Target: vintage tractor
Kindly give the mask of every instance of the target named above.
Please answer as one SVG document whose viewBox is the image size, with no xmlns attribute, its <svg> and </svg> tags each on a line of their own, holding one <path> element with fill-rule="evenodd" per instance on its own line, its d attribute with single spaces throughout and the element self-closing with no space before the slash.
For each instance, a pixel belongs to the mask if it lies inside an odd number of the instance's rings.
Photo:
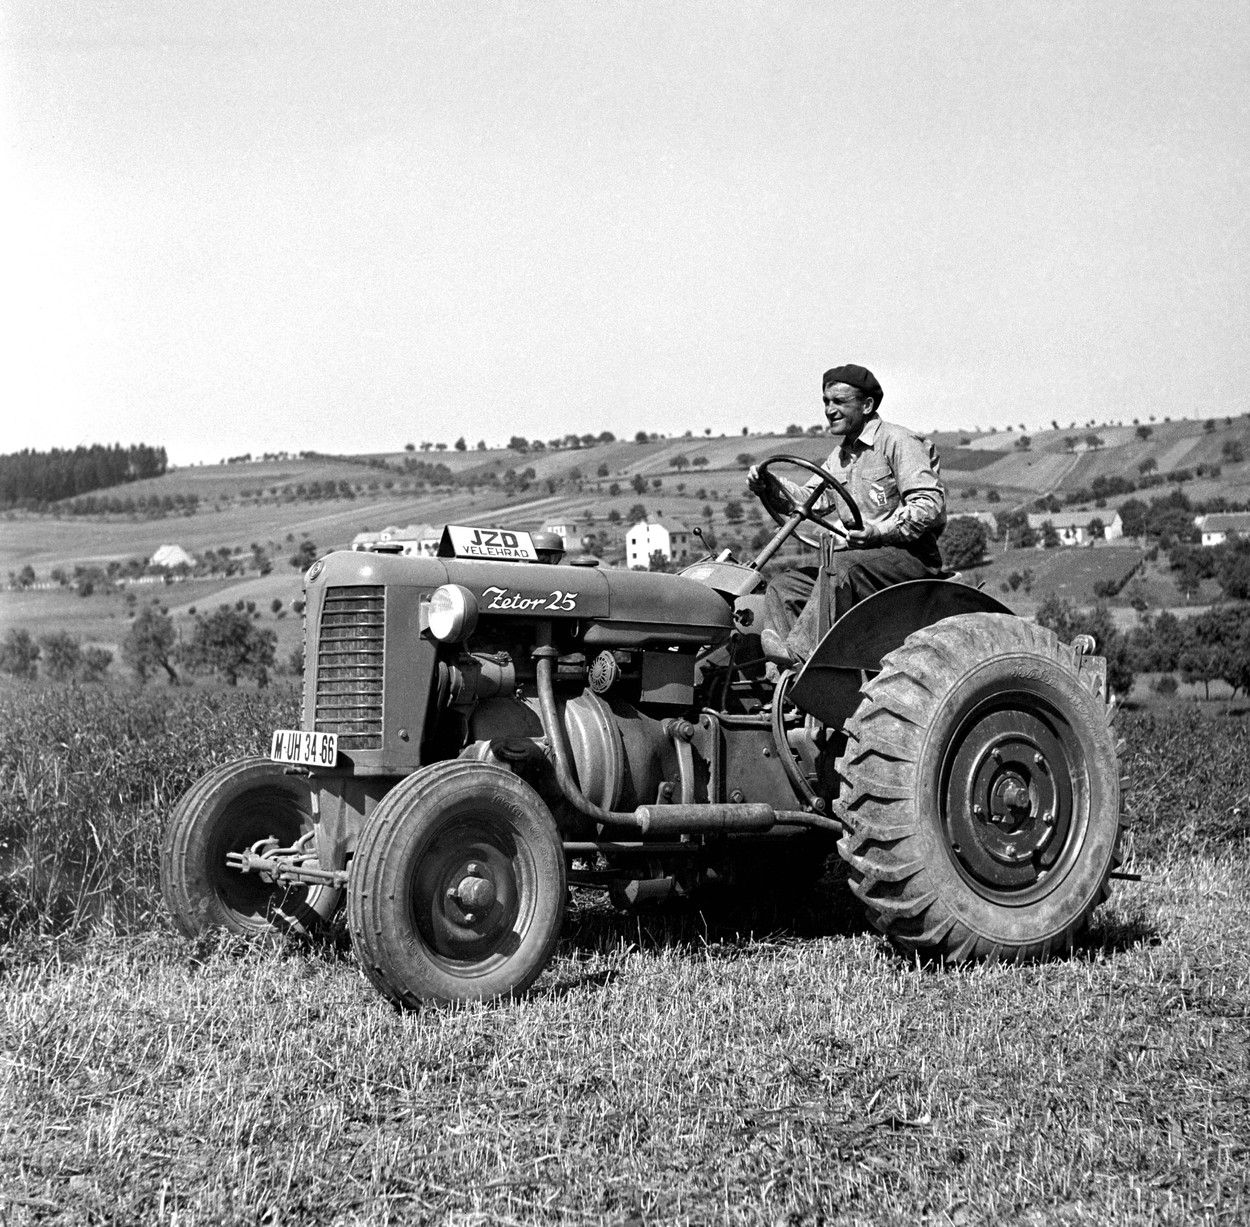
<svg viewBox="0 0 1250 1227">
<path fill-rule="evenodd" d="M 812 878 L 835 843 L 872 921 L 904 952 L 929 958 L 1033 960 L 1065 949 L 1106 895 L 1121 843 L 1120 785 L 1104 663 L 1089 641 L 1067 645 L 976 588 L 949 578 L 914 581 L 879 592 L 838 619 L 803 667 L 773 676 L 759 653 L 764 564 L 805 521 L 840 528 L 814 509 L 831 486 L 848 506 L 841 519 L 858 524 L 858 511 L 832 475 L 804 460 L 779 456 L 762 467 L 777 534 L 751 563 L 710 555 L 678 575 L 608 570 L 587 556 L 561 562 L 560 541 L 517 531 L 448 527 L 437 558 L 335 551 L 306 572 L 305 678 L 301 729 L 275 731 L 269 755 L 221 765 L 199 780 L 179 802 L 163 841 L 163 896 L 186 935 L 214 927 L 257 936 L 307 932 L 329 921 L 345 898 L 347 928 L 367 976 L 398 1004 L 520 995 L 538 978 L 555 948 L 571 887 L 606 888 L 626 906 L 719 883 L 732 891 L 767 879 L 784 887 Z M 802 499 L 771 470 L 786 463 L 814 472 L 820 479 Z"/>
</svg>

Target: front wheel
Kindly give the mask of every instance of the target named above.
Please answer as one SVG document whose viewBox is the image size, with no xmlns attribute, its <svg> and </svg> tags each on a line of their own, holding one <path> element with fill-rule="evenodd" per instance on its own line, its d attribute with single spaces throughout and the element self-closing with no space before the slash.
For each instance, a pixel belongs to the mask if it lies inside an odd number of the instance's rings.
<svg viewBox="0 0 1250 1227">
<path fill-rule="evenodd" d="M 387 794 L 365 825 L 352 863 L 348 888 L 348 921 L 353 944 L 367 976 L 384 995 L 401 1006 L 523 995 L 547 965 L 562 927 L 566 890 L 565 860 L 559 832 L 547 807 L 529 785 L 510 772 L 491 765 L 459 760 L 433 764 L 406 778 Z"/>
<path fill-rule="evenodd" d="M 190 938 L 215 928 L 251 938 L 309 934 L 331 915 L 342 892 L 327 886 L 283 886 L 227 866 L 226 854 L 244 852 L 262 840 L 275 839 L 280 847 L 291 847 L 315 830 L 310 786 L 304 777 L 290 775 L 282 765 L 260 757 L 229 762 L 214 769 L 198 780 L 178 802 L 165 833 L 161 854 L 162 895 L 179 929 Z"/>
<path fill-rule="evenodd" d="M 951 959 L 994 958 L 1024 962 L 1066 949 L 1106 896 L 1109 874 L 1118 863 L 1122 830 L 1116 748 L 1100 670 L 1043 628 L 1008 615 L 976 613 L 952 617 L 916 632 L 883 660 L 880 673 L 866 684 L 862 703 L 846 727 L 847 747 L 839 761 L 847 828 L 838 849 L 850 868 L 851 885 L 877 927 L 905 951 Z"/>
</svg>

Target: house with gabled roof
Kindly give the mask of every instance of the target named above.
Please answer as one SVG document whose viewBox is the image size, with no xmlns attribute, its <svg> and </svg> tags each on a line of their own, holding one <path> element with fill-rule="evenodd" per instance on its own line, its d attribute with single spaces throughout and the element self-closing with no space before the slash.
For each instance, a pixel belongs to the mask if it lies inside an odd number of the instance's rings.
<svg viewBox="0 0 1250 1227">
<path fill-rule="evenodd" d="M 1230 537 L 1250 537 L 1250 512 L 1222 512 L 1202 515 L 1195 518 L 1194 522 L 1201 534 L 1201 546 L 1212 547 L 1223 543 Z"/>
<path fill-rule="evenodd" d="M 626 533 L 626 567 L 649 569 L 651 556 L 658 551 L 666 561 L 684 562 L 692 559 L 696 552 L 693 548 L 694 537 L 690 529 L 684 524 L 673 522 L 666 524 L 658 520 L 644 519 L 633 525 Z"/>
<path fill-rule="evenodd" d="M 352 550 L 369 550 L 380 544 L 399 545 L 401 554 L 429 557 L 436 555 L 443 528 L 425 524 L 414 524 L 405 527 L 389 526 L 379 531 L 366 530 L 353 537 Z"/>
<path fill-rule="evenodd" d="M 1123 525 L 1118 511 L 1109 516 L 1106 510 L 1096 510 L 1084 511 L 1028 514 L 1027 521 L 1029 528 L 1040 535 L 1048 523 L 1052 526 L 1059 538 L 1060 544 L 1078 546 L 1091 545 L 1098 539 L 1112 541 L 1123 537 Z M 1103 529 L 1102 535 L 1099 539 L 1091 529 L 1095 521 L 1101 522 Z"/>
</svg>

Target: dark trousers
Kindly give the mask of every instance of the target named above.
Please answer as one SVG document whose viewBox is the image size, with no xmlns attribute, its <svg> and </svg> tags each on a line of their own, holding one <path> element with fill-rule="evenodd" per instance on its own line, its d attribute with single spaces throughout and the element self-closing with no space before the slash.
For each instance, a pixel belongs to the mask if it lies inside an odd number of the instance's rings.
<svg viewBox="0 0 1250 1227">
<path fill-rule="evenodd" d="M 941 561 L 935 546 L 914 551 L 894 546 L 882 546 L 868 549 L 828 551 L 825 562 L 827 603 L 825 626 L 830 625 L 865 597 L 892 585 L 910 580 L 940 575 Z M 820 638 L 820 603 L 813 599 L 820 568 L 805 566 L 778 573 L 768 583 L 765 596 L 766 608 L 765 624 L 777 632 L 797 658 L 805 660 L 815 648 Z"/>
</svg>

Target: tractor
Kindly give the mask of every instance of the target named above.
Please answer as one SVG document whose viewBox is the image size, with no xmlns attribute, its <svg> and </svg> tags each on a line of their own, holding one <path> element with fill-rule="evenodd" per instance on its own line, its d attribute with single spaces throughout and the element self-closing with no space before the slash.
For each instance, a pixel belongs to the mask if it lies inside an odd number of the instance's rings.
<svg viewBox="0 0 1250 1227">
<path fill-rule="evenodd" d="M 674 574 L 608 569 L 591 556 L 564 557 L 561 538 L 512 529 L 448 526 L 435 557 L 407 557 L 385 543 L 370 551 L 333 551 L 305 573 L 305 671 L 300 728 L 274 731 L 269 753 L 211 769 L 179 801 L 162 839 L 162 894 L 180 930 L 191 937 L 213 928 L 268 939 L 343 923 L 367 978 L 398 1006 L 523 995 L 550 961 L 573 888 L 601 889 L 627 908 L 716 886 L 738 893 L 765 879 L 794 887 L 814 877 L 835 846 L 872 923 L 910 958 L 1040 960 L 1067 950 L 1116 877 L 1124 824 L 1106 664 L 1085 635 L 1069 645 L 954 575 L 901 583 L 861 601 L 828 627 L 805 663 L 779 673 L 762 659 L 763 568 L 787 540 L 862 522 L 847 490 L 821 466 L 785 455 L 759 466 L 776 533 L 750 562 L 711 553 Z M 817 477 L 800 495 L 773 470 L 790 464 Z M 829 489 L 846 505 L 838 520 L 817 509 Z"/>
</svg>

